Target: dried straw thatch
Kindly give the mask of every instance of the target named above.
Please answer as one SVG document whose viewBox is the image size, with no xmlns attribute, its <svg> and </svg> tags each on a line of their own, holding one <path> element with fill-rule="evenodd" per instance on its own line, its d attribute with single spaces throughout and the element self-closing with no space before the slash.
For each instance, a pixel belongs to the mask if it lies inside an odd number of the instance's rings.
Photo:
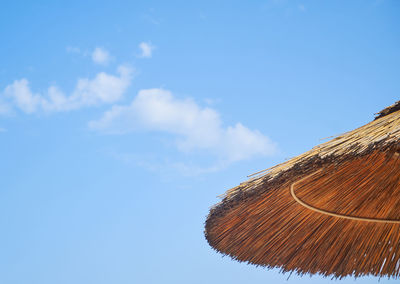
<svg viewBox="0 0 400 284">
<path fill-rule="evenodd" d="M 222 201 L 211 209 L 205 225 L 205 235 L 210 245 L 216 250 L 237 260 L 268 267 L 279 267 L 283 272 L 292 271 L 302 274 L 308 273 L 334 277 L 372 275 L 393 277 L 397 278 L 400 274 L 400 101 L 378 113 L 375 120 L 359 128 L 336 137 L 299 156 L 259 173 L 249 180 L 226 192 Z"/>
</svg>

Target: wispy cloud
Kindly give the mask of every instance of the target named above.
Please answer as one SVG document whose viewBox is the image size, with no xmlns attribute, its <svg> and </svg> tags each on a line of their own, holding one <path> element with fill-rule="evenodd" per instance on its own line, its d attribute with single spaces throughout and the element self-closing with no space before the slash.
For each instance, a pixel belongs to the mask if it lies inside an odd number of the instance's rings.
<svg viewBox="0 0 400 284">
<path fill-rule="evenodd" d="M 144 21 L 153 25 L 159 25 L 163 22 L 161 18 L 156 15 L 156 10 L 154 8 L 150 8 L 147 13 L 143 14 L 142 15 L 141 17 Z"/>
<path fill-rule="evenodd" d="M 140 57 L 147 58 L 151 58 L 152 56 L 153 50 L 156 48 L 151 43 L 147 42 L 141 42 L 139 45 L 139 47 L 141 51 L 141 53 Z"/>
<path fill-rule="evenodd" d="M 11 100 L 11 104 L 28 114 L 40 111 L 54 112 L 55 111 L 65 111 L 77 109 L 87 106 L 93 106 L 108 103 L 113 103 L 119 100 L 123 95 L 131 83 L 132 75 L 132 69 L 125 66 L 119 66 L 117 70 L 117 75 L 111 75 L 104 72 L 100 72 L 93 79 L 83 78 L 78 79 L 76 86 L 69 96 L 65 95 L 56 85 L 49 86 L 46 92 L 42 93 L 34 93 L 30 88 L 28 80 L 24 78 L 13 82 L 4 89 L 3 96 Z"/>
<path fill-rule="evenodd" d="M 191 99 L 176 99 L 171 92 L 163 89 L 149 89 L 140 91 L 130 105 L 124 106 L 114 106 L 99 119 L 89 123 L 89 128 L 111 134 L 118 134 L 130 132 L 140 129 L 144 130 L 168 133 L 175 135 L 177 149 L 184 152 L 189 152 L 197 150 L 202 150 L 217 156 L 223 163 L 229 163 L 250 158 L 256 156 L 263 156 L 275 154 L 276 144 L 257 130 L 252 130 L 239 123 L 232 126 L 224 127 L 219 114 L 216 110 L 206 107 L 201 107 Z"/>
<path fill-rule="evenodd" d="M 129 165 L 137 166 L 158 174 L 163 178 L 169 178 L 177 175 L 180 177 L 193 177 L 218 172 L 230 165 L 222 161 L 215 163 L 211 161 L 209 165 L 202 165 L 187 161 L 174 161 L 167 157 L 162 157 L 154 155 L 154 153 L 124 153 L 112 151 L 107 153 L 112 158 Z"/>
<path fill-rule="evenodd" d="M 100 47 L 96 47 L 93 51 L 91 55 L 93 62 L 97 64 L 103 65 L 107 65 L 110 61 L 112 58 L 109 53 L 106 49 Z"/>
</svg>

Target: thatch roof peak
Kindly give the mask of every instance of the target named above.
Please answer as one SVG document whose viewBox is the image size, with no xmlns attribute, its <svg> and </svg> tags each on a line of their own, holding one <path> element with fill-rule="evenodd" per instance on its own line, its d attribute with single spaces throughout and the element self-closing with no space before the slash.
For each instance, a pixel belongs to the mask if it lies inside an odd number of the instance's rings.
<svg viewBox="0 0 400 284">
<path fill-rule="evenodd" d="M 397 111 L 400 110 L 400 101 L 398 101 L 396 102 L 390 106 L 387 107 L 380 111 L 381 112 L 376 113 L 376 115 L 375 119 L 378 119 L 392 113 Z"/>
</svg>

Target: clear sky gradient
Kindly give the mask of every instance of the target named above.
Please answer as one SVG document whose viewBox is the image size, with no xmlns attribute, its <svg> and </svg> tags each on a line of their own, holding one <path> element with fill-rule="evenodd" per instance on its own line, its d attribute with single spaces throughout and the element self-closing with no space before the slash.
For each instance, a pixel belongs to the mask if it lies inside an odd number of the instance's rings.
<svg viewBox="0 0 400 284">
<path fill-rule="evenodd" d="M 0 283 L 28 284 L 218 283 L 329 283 L 331 279 L 302 277 L 283 275 L 278 272 L 236 262 L 213 251 L 204 239 L 203 226 L 210 206 L 218 202 L 218 195 L 245 180 L 247 175 L 299 154 L 320 143 L 322 138 L 351 130 L 372 120 L 376 112 L 400 99 L 399 67 L 400 63 L 400 2 L 384 0 L 357 1 L 2 1 L 0 12 L 0 172 Z M 377 277 L 357 278 L 356 283 L 378 283 Z M 341 283 L 354 283 L 351 277 Z M 381 283 L 396 281 L 381 279 Z"/>
</svg>

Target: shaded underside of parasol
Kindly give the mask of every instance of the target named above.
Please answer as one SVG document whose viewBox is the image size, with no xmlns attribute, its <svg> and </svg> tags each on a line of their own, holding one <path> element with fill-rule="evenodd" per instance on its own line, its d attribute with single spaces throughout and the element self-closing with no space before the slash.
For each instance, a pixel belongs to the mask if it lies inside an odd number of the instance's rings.
<svg viewBox="0 0 400 284">
<path fill-rule="evenodd" d="M 400 103 L 399 102 L 378 113 L 377 119 L 355 130 L 348 132 L 320 145 L 301 155 L 261 173 L 257 176 L 228 191 L 221 202 L 212 208 L 207 218 L 205 232 L 209 244 L 216 250 L 237 260 L 268 267 L 278 267 L 285 271 L 292 271 L 302 274 L 308 273 L 334 277 L 371 275 L 395 277 L 400 276 L 400 116 Z"/>
</svg>

